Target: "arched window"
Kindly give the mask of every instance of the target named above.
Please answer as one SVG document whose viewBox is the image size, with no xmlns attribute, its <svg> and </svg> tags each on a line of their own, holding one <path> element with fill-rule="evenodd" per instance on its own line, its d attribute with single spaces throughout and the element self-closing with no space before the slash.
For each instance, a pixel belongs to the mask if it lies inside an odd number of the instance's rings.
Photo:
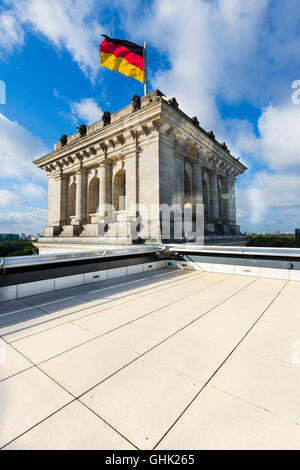
<svg viewBox="0 0 300 470">
<path fill-rule="evenodd" d="M 99 209 L 99 180 L 95 175 L 91 180 L 89 184 L 88 193 L 88 210 L 89 214 L 93 214 L 98 213 Z"/>
<path fill-rule="evenodd" d="M 209 213 L 209 205 L 208 186 L 206 181 L 203 177 L 202 185 L 203 189 L 203 195 L 204 211 L 204 215 L 208 217 Z"/>
<path fill-rule="evenodd" d="M 114 192 L 114 205 L 115 211 L 121 211 L 126 209 L 126 174 L 124 169 L 118 171 L 114 178 L 114 184 L 113 188 Z"/>
<path fill-rule="evenodd" d="M 76 212 L 76 183 L 74 182 L 69 186 L 68 191 L 68 217 L 75 216 Z"/>
<path fill-rule="evenodd" d="M 192 199 L 190 178 L 187 172 L 185 170 L 184 172 L 184 204 L 190 204 L 192 203 Z"/>
</svg>

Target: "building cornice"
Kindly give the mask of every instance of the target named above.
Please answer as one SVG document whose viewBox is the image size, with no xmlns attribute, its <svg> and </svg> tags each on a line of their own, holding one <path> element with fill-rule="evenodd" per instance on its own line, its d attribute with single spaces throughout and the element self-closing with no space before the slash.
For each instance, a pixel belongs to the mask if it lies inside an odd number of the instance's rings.
<svg viewBox="0 0 300 470">
<path fill-rule="evenodd" d="M 141 99 L 141 110 L 134 111 L 131 104 L 111 115 L 111 124 L 104 126 L 102 121 L 98 121 L 87 128 L 87 134 L 83 137 L 76 133 L 68 137 L 68 143 L 62 147 L 60 143 L 56 143 L 54 151 L 34 161 L 35 165 L 46 170 L 50 174 L 55 173 L 59 170 L 69 172 L 77 170 L 79 166 L 88 167 L 98 163 L 102 160 L 108 158 L 113 160 L 121 157 L 136 146 L 140 147 L 157 137 L 177 148 L 178 152 L 192 162 L 198 155 L 203 160 L 203 164 L 209 169 L 216 169 L 223 174 L 235 177 L 242 173 L 247 169 L 239 160 L 232 156 L 226 146 L 222 146 L 214 137 L 201 128 L 196 119 L 192 120 L 175 105 L 167 101 L 157 89 Z"/>
</svg>

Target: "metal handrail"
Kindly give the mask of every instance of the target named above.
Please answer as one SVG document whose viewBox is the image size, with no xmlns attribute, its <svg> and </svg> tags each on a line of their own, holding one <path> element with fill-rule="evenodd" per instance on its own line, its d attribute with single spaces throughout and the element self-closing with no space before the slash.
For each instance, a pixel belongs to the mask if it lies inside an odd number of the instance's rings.
<svg viewBox="0 0 300 470">
<path fill-rule="evenodd" d="M 283 248 L 261 247 L 221 246 L 216 246 L 189 244 L 169 244 L 171 245 L 159 244 L 155 245 L 139 246 L 135 245 L 130 247 L 119 248 L 114 248 L 98 250 L 80 251 L 65 253 L 26 256 L 10 257 L 0 259 L 0 272 L 3 273 L 5 263 L 5 270 L 12 268 L 68 262 L 69 261 L 79 261 L 100 258 L 108 258 L 110 257 L 135 255 L 160 252 L 166 251 L 172 253 L 191 253 L 223 255 L 265 256 L 270 257 L 300 257 L 300 249 Z"/>
<path fill-rule="evenodd" d="M 2 258 L 0 262 L 0 266 L 4 265 L 5 261 L 5 269 L 16 268 L 28 266 L 42 265 L 46 264 L 85 260 L 97 258 L 106 258 L 116 256 L 123 256 L 160 252 L 165 249 L 164 245 L 148 245 L 145 247 L 138 248 L 135 246 L 129 249 L 128 247 L 124 248 L 115 248 L 99 250 L 78 251 L 66 253 L 48 254 L 40 255 L 22 256 Z"/>
<path fill-rule="evenodd" d="M 170 245 L 166 245 L 167 249 L 171 252 L 190 252 L 197 253 L 224 254 L 232 255 L 261 256 L 286 257 L 300 257 L 300 248 L 285 248 L 263 247 L 255 247 L 233 246 L 223 246 L 187 244 L 182 245 L 180 244 L 174 244 Z"/>
</svg>

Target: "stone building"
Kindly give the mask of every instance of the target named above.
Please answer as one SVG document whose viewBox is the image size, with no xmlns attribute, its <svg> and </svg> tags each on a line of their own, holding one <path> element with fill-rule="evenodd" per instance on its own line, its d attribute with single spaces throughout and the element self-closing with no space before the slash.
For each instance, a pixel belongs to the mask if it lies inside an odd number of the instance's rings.
<svg viewBox="0 0 300 470">
<path fill-rule="evenodd" d="M 225 143 L 221 144 L 216 140 L 213 132 L 206 132 L 200 127 L 196 117 L 190 118 L 180 110 L 174 97 L 169 100 L 157 90 L 141 98 L 135 96 L 128 106 L 112 114 L 105 112 L 103 119 L 88 127 L 82 125 L 78 132 L 68 137 L 63 135 L 60 141 L 54 145 L 54 151 L 33 162 L 48 174 L 48 224 L 39 243 L 50 241 L 61 243 L 70 241 L 104 243 L 131 243 L 137 240 L 141 242 L 162 242 L 160 206 L 177 204 L 193 211 L 196 204 L 202 205 L 204 214 L 201 230 L 207 235 L 216 235 L 220 237 L 239 234 L 239 228 L 236 224 L 235 178 L 247 169 L 238 159 L 232 156 Z M 143 218 L 143 212 L 137 205 L 149 208 L 148 216 Z"/>
</svg>

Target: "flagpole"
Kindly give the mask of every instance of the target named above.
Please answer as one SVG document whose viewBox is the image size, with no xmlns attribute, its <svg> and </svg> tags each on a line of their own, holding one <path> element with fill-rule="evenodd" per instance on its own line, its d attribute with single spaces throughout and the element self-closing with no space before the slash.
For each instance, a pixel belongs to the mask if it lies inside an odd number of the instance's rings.
<svg viewBox="0 0 300 470">
<path fill-rule="evenodd" d="M 145 40 L 144 42 L 143 59 L 143 68 L 144 86 L 144 96 L 146 96 L 148 92 L 147 87 L 147 44 Z"/>
</svg>

